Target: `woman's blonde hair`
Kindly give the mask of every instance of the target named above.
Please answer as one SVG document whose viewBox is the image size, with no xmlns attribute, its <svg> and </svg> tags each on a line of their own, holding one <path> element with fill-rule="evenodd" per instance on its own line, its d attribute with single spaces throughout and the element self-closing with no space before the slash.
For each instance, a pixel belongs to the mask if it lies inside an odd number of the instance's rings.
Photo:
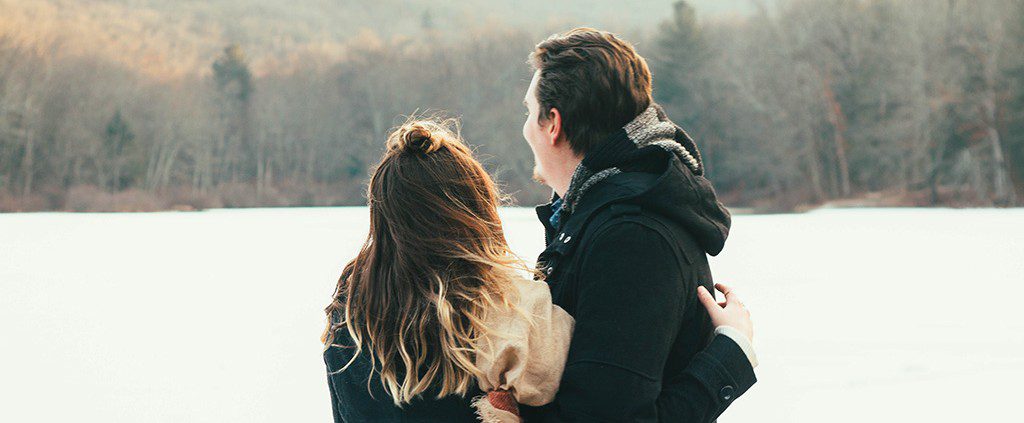
<svg viewBox="0 0 1024 423">
<path fill-rule="evenodd" d="M 500 308 L 515 309 L 518 296 L 514 282 L 528 267 L 510 251 L 498 216 L 499 194 L 494 182 L 459 137 L 457 121 L 450 120 L 411 120 L 388 136 L 385 154 L 371 178 L 368 190 L 370 234 L 355 259 L 345 265 L 332 302 L 326 309 L 328 324 L 322 339 L 327 349 L 334 345 L 336 331 L 346 329 L 357 350 L 342 372 L 366 349 L 373 368 L 396 405 L 401 406 L 434 387 L 439 398 L 452 394 L 465 395 L 481 371 L 475 366 L 473 344 L 483 335 L 493 332 L 485 323 L 487 312 Z"/>
</svg>

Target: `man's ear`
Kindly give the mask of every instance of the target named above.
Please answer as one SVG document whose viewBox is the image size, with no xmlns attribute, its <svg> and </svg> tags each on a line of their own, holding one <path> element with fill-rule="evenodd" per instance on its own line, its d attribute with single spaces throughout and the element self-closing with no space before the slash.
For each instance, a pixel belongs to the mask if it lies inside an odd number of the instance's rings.
<svg viewBox="0 0 1024 423">
<path fill-rule="evenodd" d="M 546 130 L 549 136 L 549 143 L 554 146 L 563 138 L 562 123 L 560 111 L 556 108 L 552 107 L 548 113 L 548 119 L 550 126 Z"/>
</svg>

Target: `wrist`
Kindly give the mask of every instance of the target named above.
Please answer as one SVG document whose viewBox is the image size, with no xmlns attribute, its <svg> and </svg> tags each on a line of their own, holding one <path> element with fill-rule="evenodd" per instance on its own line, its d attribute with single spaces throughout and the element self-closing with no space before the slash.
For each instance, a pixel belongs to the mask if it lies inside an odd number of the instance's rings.
<svg viewBox="0 0 1024 423">
<path fill-rule="evenodd" d="M 722 325 L 715 328 L 715 334 L 727 336 L 735 342 L 741 349 L 747 357 L 752 367 L 756 368 L 758 364 L 758 360 L 752 344 L 752 340 L 745 334 L 734 327 L 726 325 Z"/>
</svg>

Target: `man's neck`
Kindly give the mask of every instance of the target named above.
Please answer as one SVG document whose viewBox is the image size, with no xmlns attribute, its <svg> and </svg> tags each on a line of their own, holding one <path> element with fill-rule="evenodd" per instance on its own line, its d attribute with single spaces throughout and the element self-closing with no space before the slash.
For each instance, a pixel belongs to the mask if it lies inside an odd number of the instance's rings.
<svg viewBox="0 0 1024 423">
<path fill-rule="evenodd" d="M 576 169 L 582 160 L 582 157 L 576 157 L 574 156 L 563 162 L 564 166 L 560 167 L 552 178 L 550 186 L 560 198 L 565 196 L 571 182 L 571 179 Z"/>
</svg>

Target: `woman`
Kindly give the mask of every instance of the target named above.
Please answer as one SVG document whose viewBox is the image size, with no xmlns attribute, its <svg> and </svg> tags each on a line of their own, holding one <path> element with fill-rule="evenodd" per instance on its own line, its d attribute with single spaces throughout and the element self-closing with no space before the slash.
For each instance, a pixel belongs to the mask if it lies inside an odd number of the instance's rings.
<svg viewBox="0 0 1024 423">
<path fill-rule="evenodd" d="M 370 233 L 357 257 L 344 267 L 333 301 L 326 309 L 329 323 L 323 337 L 335 422 L 398 421 L 518 421 L 516 403 L 538 406 L 550 402 L 556 394 L 566 358 L 573 324 L 572 318 L 552 302 L 546 285 L 534 271 L 512 253 L 506 241 L 498 214 L 499 194 L 493 181 L 455 132 L 447 129 L 454 122 L 411 121 L 389 135 L 386 151 L 369 184 Z M 720 308 L 705 290 L 700 297 L 713 313 L 736 313 L 733 307 Z"/>
</svg>

